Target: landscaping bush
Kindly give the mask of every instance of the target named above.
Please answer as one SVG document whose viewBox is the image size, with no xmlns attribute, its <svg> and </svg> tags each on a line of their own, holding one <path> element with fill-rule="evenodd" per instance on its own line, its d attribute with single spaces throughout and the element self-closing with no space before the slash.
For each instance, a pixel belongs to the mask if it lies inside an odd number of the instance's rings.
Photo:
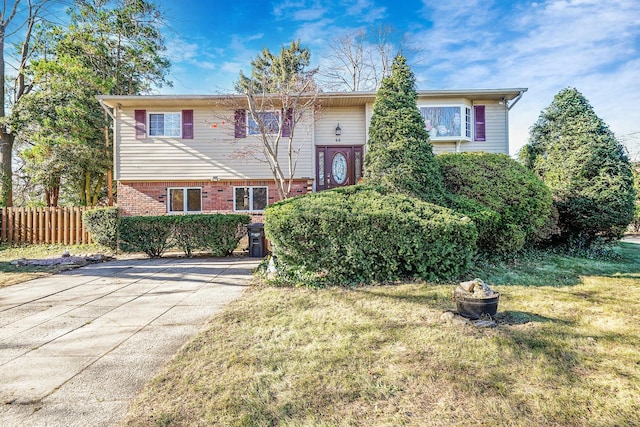
<svg viewBox="0 0 640 427">
<path fill-rule="evenodd" d="M 234 214 L 206 214 L 202 215 L 194 215 L 174 216 L 173 237 L 176 245 L 184 251 L 186 256 L 192 256 L 193 250 L 210 250 L 214 256 L 225 256 L 231 254 L 238 244 L 240 239 L 243 235 L 245 230 L 243 226 L 249 223 L 251 219 L 248 215 Z"/>
<path fill-rule="evenodd" d="M 635 211 L 635 195 L 632 166 L 625 149 L 602 119 L 598 117 L 586 98 L 576 88 L 566 88 L 557 93 L 553 101 L 540 115 L 537 122 L 531 127 L 529 143 L 523 147 L 519 155 L 523 163 L 540 177 L 551 190 L 559 216 L 560 236 L 555 239 L 557 243 L 588 249 L 592 244 L 619 239 L 633 219 Z"/>
<path fill-rule="evenodd" d="M 97 243 L 113 250 L 117 250 L 118 234 L 118 208 L 112 207 L 101 208 L 85 211 L 82 216 L 82 220 L 85 227 L 88 231 L 93 241 Z"/>
<path fill-rule="evenodd" d="M 554 228 L 548 221 L 552 216 L 552 193 L 534 173 L 504 154 L 478 153 L 452 153 L 436 156 L 446 190 L 454 195 L 448 197 L 449 207 L 469 215 L 476 223 L 479 235 L 478 245 L 481 250 L 490 253 L 506 254 L 522 249 L 526 242 L 534 240 L 540 235 L 541 230 Z"/>
<path fill-rule="evenodd" d="M 274 245 L 274 253 L 280 262 L 281 272 L 293 276 L 311 278 L 317 283 L 339 285 L 361 284 L 394 281 L 401 278 L 421 278 L 427 280 L 445 280 L 457 277 L 468 269 L 476 247 L 477 231 L 472 221 L 448 209 L 400 194 L 383 194 L 366 185 L 357 185 L 286 200 L 269 206 L 265 212 L 265 230 L 267 237 Z"/>
<path fill-rule="evenodd" d="M 200 215 L 175 215 L 123 217 L 120 221 L 120 248 L 126 252 L 143 252 L 152 257 L 160 257 L 168 247 L 175 246 L 184 251 L 185 255 L 190 257 L 195 250 L 208 250 L 215 256 L 225 256 L 230 254 L 236 247 L 245 230 L 244 225 L 248 224 L 251 219 L 248 215 L 234 214 L 202 214 Z"/>
<path fill-rule="evenodd" d="M 126 252 L 143 252 L 153 259 L 161 256 L 170 244 L 170 237 L 172 233 L 175 216 L 134 216 L 132 217 L 121 217 L 119 223 L 120 249 Z"/>
</svg>

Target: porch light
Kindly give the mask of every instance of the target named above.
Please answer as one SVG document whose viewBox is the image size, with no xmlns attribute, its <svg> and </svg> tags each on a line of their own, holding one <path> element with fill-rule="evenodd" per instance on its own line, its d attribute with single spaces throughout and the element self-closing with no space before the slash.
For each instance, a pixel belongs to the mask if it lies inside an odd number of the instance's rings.
<svg viewBox="0 0 640 427">
<path fill-rule="evenodd" d="M 336 136 L 340 136 L 342 131 L 342 130 L 339 124 L 338 124 L 336 128 L 335 129 L 335 134 Z"/>
</svg>

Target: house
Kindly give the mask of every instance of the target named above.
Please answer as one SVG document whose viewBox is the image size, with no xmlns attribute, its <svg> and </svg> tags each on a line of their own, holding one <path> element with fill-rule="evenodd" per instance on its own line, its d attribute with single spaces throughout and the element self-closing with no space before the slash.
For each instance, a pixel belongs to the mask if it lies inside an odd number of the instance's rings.
<svg viewBox="0 0 640 427">
<path fill-rule="evenodd" d="M 259 217 L 265 206 L 279 199 L 271 171 L 261 155 L 255 124 L 246 110 L 246 99 L 239 95 L 104 96 L 97 98 L 114 119 L 114 178 L 117 182 L 118 205 L 123 215 L 158 215 L 170 213 L 244 212 Z M 320 93 L 321 113 L 303 118 L 291 138 L 297 157 L 292 194 L 296 195 L 356 183 L 361 176 L 375 92 Z M 424 119 L 435 153 L 470 151 L 509 153 L 508 122 L 509 111 L 527 90 L 526 88 L 479 90 L 426 90 L 418 92 L 417 104 Z M 283 123 L 282 135 L 287 137 L 285 111 L 275 109 L 265 113 L 273 123 L 274 132 L 278 132 L 279 123 Z"/>
</svg>

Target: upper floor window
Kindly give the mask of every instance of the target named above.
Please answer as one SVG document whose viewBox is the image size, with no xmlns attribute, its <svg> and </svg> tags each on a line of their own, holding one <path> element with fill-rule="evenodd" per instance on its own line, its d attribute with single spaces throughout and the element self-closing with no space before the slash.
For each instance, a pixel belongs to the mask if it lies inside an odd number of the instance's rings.
<svg viewBox="0 0 640 427">
<path fill-rule="evenodd" d="M 484 105 L 477 105 L 472 108 L 466 106 L 423 106 L 419 107 L 421 115 L 425 122 L 425 128 L 429 133 L 431 140 L 452 140 L 462 139 L 471 140 L 472 136 L 477 141 L 485 141 L 485 122 Z"/>
<path fill-rule="evenodd" d="M 149 113 L 149 136 L 162 136 L 181 137 L 181 117 L 180 113 Z"/>
<path fill-rule="evenodd" d="M 148 114 L 146 110 L 134 110 L 135 126 L 135 139 L 145 139 L 148 137 L 180 137 L 184 139 L 194 139 L 194 110 L 181 110 L 180 112 L 160 113 L 153 112 Z"/>
<path fill-rule="evenodd" d="M 447 138 L 456 137 L 460 138 L 463 136 L 462 132 L 466 130 L 466 123 L 463 123 L 462 108 L 459 106 L 439 106 L 437 107 L 420 107 L 420 111 L 425 123 L 425 129 L 429 132 L 430 138 Z"/>
<path fill-rule="evenodd" d="M 260 126 L 264 124 L 265 133 L 270 134 L 277 134 L 279 130 L 280 116 L 280 112 L 270 111 L 266 112 L 260 112 L 256 113 L 257 119 L 257 123 L 249 112 L 247 113 L 248 117 L 247 121 L 248 131 L 248 135 L 257 135 L 261 134 Z"/>
<path fill-rule="evenodd" d="M 261 126 L 264 126 L 264 133 L 274 135 L 279 133 L 279 136 L 287 138 L 292 136 L 293 122 L 293 110 L 289 107 L 288 109 L 256 112 L 254 117 L 248 110 L 242 109 L 235 110 L 234 115 L 234 134 L 235 138 L 244 138 L 250 135 L 261 135 Z"/>
</svg>

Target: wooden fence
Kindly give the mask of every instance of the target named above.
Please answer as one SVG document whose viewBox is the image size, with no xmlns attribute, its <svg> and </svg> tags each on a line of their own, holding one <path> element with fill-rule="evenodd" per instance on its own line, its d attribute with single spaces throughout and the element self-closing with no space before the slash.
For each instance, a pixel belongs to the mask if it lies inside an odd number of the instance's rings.
<svg viewBox="0 0 640 427">
<path fill-rule="evenodd" d="M 69 245 L 91 243 L 91 239 L 82 222 L 82 213 L 92 208 L 84 207 L 68 207 L 66 208 L 2 208 L 0 238 L 1 243 L 20 244 L 62 244 Z"/>
</svg>

